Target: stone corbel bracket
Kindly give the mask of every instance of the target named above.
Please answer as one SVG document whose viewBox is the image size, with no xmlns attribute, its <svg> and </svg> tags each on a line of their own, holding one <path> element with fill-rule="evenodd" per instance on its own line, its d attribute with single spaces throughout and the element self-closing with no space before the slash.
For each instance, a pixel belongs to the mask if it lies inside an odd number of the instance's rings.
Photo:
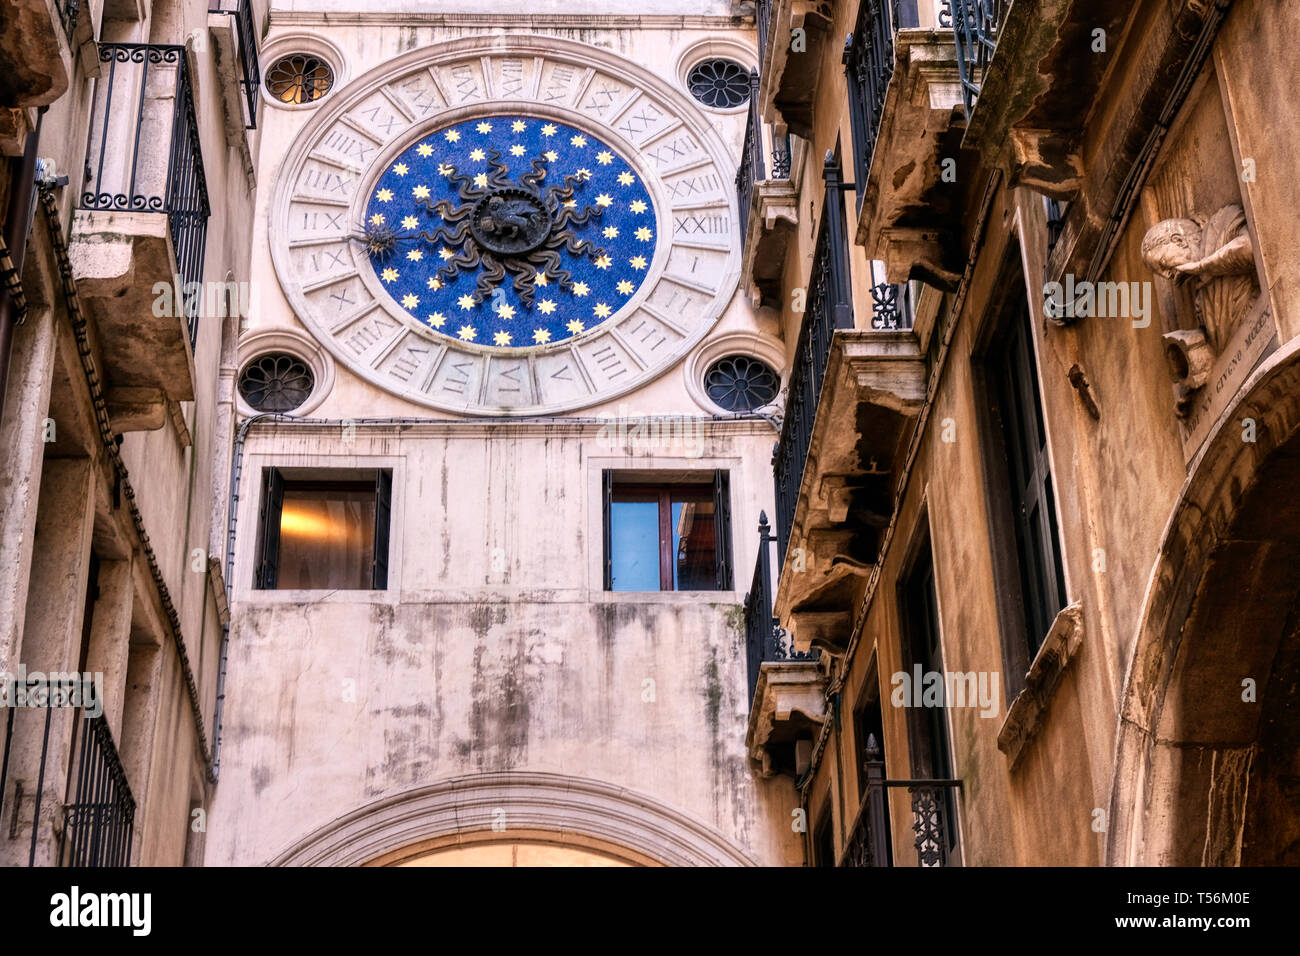
<svg viewBox="0 0 1300 956">
<path fill-rule="evenodd" d="M 746 736 L 746 748 L 750 758 L 759 763 L 761 776 L 769 777 L 781 772 L 774 755 L 777 746 L 792 747 L 800 732 L 818 730 L 826 719 L 825 675 L 817 662 L 769 662 L 762 665 L 757 684 Z"/>
<path fill-rule="evenodd" d="M 1051 700 L 1070 663 L 1077 655 L 1083 643 L 1084 627 L 1081 602 L 1074 602 L 1058 613 L 1026 676 L 1026 686 L 1011 703 L 998 736 L 998 747 L 1008 757 L 1012 771 L 1016 768 L 1026 746 L 1041 726 Z"/>
<path fill-rule="evenodd" d="M 957 146 L 963 131 L 961 86 L 951 30 L 904 29 L 897 32 L 895 73 L 886 91 L 881 120 L 865 183 L 857 184 L 863 198 L 855 241 L 867 249 L 870 257 L 884 261 L 887 281 L 897 283 L 916 278 L 945 291 L 955 291 L 960 279 L 959 224 L 950 200 L 951 184 L 942 180 L 945 159 L 957 159 Z"/>
</svg>

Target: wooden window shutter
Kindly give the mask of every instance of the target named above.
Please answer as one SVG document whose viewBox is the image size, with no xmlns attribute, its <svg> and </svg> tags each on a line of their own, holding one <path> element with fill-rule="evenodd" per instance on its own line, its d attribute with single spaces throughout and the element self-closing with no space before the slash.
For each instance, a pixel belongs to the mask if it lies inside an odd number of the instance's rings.
<svg viewBox="0 0 1300 956">
<path fill-rule="evenodd" d="M 388 586 L 392 486 L 392 472 L 388 469 L 382 469 L 377 472 L 375 485 L 376 501 L 372 570 L 372 588 L 376 590 L 385 590 Z"/>
<path fill-rule="evenodd" d="M 729 472 L 725 470 L 716 470 L 713 483 L 717 589 L 721 591 L 732 590 L 732 542 L 730 508 Z"/>
<path fill-rule="evenodd" d="M 265 468 L 263 474 L 263 486 L 259 517 L 260 539 L 255 576 L 255 587 L 259 589 L 274 589 L 277 583 L 281 516 L 284 491 L 284 482 L 281 472 L 275 468 Z"/>
<path fill-rule="evenodd" d="M 612 555 L 611 532 L 611 508 L 613 489 L 613 471 L 607 469 L 602 471 L 602 515 L 603 537 L 603 589 L 612 591 Z"/>
</svg>

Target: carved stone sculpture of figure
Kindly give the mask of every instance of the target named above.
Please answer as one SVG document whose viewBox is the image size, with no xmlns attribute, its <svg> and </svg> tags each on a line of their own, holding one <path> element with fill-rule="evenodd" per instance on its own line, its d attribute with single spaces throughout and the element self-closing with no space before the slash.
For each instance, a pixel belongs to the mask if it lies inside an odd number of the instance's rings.
<svg viewBox="0 0 1300 956">
<path fill-rule="evenodd" d="M 1204 329 L 1209 342 L 1216 354 L 1222 352 L 1238 322 L 1247 312 L 1258 292 L 1252 243 L 1241 205 L 1234 203 L 1221 208 L 1206 219 L 1171 218 L 1157 222 L 1145 235 L 1141 248 L 1144 262 L 1156 273 L 1179 284 L 1191 282 L 1197 322 Z"/>
</svg>

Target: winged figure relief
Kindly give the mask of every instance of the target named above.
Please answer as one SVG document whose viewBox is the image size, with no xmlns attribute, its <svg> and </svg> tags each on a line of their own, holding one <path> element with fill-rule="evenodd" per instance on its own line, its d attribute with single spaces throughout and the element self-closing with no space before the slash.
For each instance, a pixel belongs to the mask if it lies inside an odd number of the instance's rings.
<svg viewBox="0 0 1300 956">
<path fill-rule="evenodd" d="M 1190 285 L 1198 324 L 1203 327 L 1210 344 L 1217 354 L 1223 350 L 1237 324 L 1249 309 L 1259 292 L 1252 242 L 1241 205 L 1235 203 L 1224 206 L 1207 218 L 1171 218 L 1160 221 L 1145 234 L 1141 249 L 1144 262 L 1156 273 L 1179 284 Z"/>
</svg>

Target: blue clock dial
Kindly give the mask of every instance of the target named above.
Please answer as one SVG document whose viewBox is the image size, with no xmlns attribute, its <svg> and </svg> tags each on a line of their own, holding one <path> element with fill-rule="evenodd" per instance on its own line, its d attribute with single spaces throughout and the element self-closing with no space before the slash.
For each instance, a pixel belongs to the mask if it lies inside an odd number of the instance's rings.
<svg viewBox="0 0 1300 956">
<path fill-rule="evenodd" d="M 641 177 L 619 153 L 590 133 L 557 121 L 518 115 L 487 115 L 466 120 L 424 136 L 391 162 L 375 184 L 365 210 L 365 251 L 382 286 L 411 318 L 452 339 L 503 349 L 535 348 L 581 335 L 617 315 L 646 280 L 658 241 L 654 207 Z"/>
</svg>

